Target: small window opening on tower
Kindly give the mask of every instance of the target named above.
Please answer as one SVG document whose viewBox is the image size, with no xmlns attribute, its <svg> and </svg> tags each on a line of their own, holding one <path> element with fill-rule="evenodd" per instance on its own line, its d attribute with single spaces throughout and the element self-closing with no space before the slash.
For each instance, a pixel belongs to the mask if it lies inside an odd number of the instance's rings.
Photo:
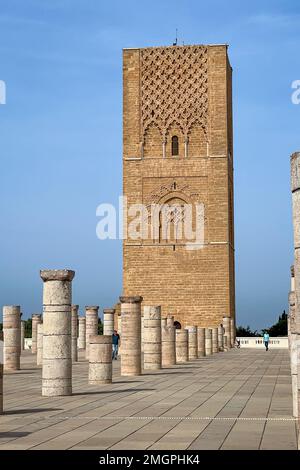
<svg viewBox="0 0 300 470">
<path fill-rule="evenodd" d="M 172 148 L 172 153 L 171 151 L 172 156 L 178 156 L 179 154 L 179 147 L 178 136 L 172 136 L 171 146 Z"/>
</svg>

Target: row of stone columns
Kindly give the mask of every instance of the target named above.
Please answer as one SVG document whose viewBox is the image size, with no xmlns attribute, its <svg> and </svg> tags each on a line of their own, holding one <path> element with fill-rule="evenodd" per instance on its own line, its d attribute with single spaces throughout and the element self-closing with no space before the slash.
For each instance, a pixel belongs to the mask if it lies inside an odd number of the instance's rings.
<svg viewBox="0 0 300 470">
<path fill-rule="evenodd" d="M 175 329 L 173 317 L 161 318 L 161 306 L 145 306 L 142 313 L 141 308 L 142 297 L 138 296 L 132 297 L 120 297 L 121 307 L 122 343 L 121 366 L 121 375 L 141 375 L 141 354 L 143 350 L 143 359 L 144 370 L 154 370 L 195 359 L 208 355 L 214 354 L 224 350 L 224 336 L 226 331 L 227 335 L 225 343 L 230 345 L 226 349 L 231 348 L 231 339 L 234 335 L 231 318 L 225 317 L 226 330 L 222 325 L 212 328 L 202 328 L 194 326 L 189 326 L 183 329 Z"/>
<path fill-rule="evenodd" d="M 37 352 L 37 362 L 42 365 L 42 396 L 72 395 L 72 357 L 75 361 L 74 349 L 77 354 L 77 335 L 78 305 L 72 306 L 72 292 L 71 285 L 75 272 L 70 270 L 45 270 L 40 273 L 43 283 L 43 324 L 40 315 L 33 315 L 33 343 Z M 192 326 L 175 331 L 174 317 L 161 318 L 161 306 L 145 306 L 144 311 L 144 369 L 152 370 L 191 360 L 218 351 L 218 340 L 220 332 L 217 328 L 205 329 Z M 86 307 L 86 322 L 79 322 L 85 329 L 85 344 L 89 361 L 89 380 L 90 384 L 110 383 L 112 379 L 112 353 L 113 309 L 106 309 L 105 315 L 108 315 L 105 329 L 109 334 L 98 336 L 98 306 Z M 142 296 L 120 297 L 121 305 L 122 339 L 121 376 L 141 375 L 141 308 Z M 12 306 L 4 308 L 4 351 L 5 363 L 14 370 L 20 367 L 21 332 L 20 307 Z M 82 340 L 84 329 L 78 333 Z"/>
</svg>

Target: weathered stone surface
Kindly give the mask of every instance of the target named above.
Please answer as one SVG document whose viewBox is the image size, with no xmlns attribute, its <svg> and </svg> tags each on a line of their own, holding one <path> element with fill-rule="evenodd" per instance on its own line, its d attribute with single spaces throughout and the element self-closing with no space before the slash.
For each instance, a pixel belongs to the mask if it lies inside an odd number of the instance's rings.
<svg viewBox="0 0 300 470">
<path fill-rule="evenodd" d="M 175 335 L 174 316 L 170 316 L 167 318 L 162 318 L 161 320 L 162 354 L 162 367 L 168 367 L 172 366 L 176 364 L 176 348 L 175 343 L 176 339 Z"/>
<path fill-rule="evenodd" d="M 85 349 L 86 347 L 86 318 L 84 317 L 79 317 L 79 326 L 78 347 L 80 349 Z"/>
<path fill-rule="evenodd" d="M 38 366 L 42 366 L 43 362 L 43 325 L 42 323 L 38 323 L 37 326 L 37 358 L 36 356 L 37 364 Z"/>
<path fill-rule="evenodd" d="M 103 335 L 112 335 L 115 328 L 114 322 L 115 314 L 115 309 L 109 308 L 107 308 L 103 310 Z"/>
<path fill-rule="evenodd" d="M 230 331 L 231 347 L 233 348 L 235 346 L 236 330 L 235 326 L 235 322 L 234 318 L 230 318 Z"/>
<path fill-rule="evenodd" d="M 127 297 L 120 297 L 121 307 L 122 337 L 121 370 L 121 376 L 135 376 L 141 374 L 141 308 L 142 296 L 135 296 L 131 297 L 125 296 Z"/>
<path fill-rule="evenodd" d="M 291 289 L 289 297 L 289 303 L 291 327 L 290 342 L 291 367 L 293 394 L 293 414 L 298 417 L 298 431 L 299 433 L 300 392 L 299 394 L 300 382 L 300 310 L 300 152 L 296 152 L 291 155 L 291 180 L 292 202 L 293 229 L 294 239 L 294 268 L 291 272 Z"/>
<path fill-rule="evenodd" d="M 78 338 L 78 314 L 79 306 L 77 305 L 72 305 L 71 310 L 71 339 L 72 357 L 72 361 L 77 363 L 78 359 L 78 348 L 77 344 Z"/>
<path fill-rule="evenodd" d="M 201 327 L 197 327 L 198 346 L 198 357 L 204 357 L 205 355 L 205 328 Z"/>
<path fill-rule="evenodd" d="M 231 348 L 231 324 L 230 317 L 228 316 L 224 316 L 223 318 L 224 336 L 224 349 L 227 350 Z"/>
<path fill-rule="evenodd" d="M 21 330 L 20 307 L 18 306 L 3 306 L 3 325 L 4 347 L 4 371 L 14 371 L 20 369 L 21 341 Z"/>
<path fill-rule="evenodd" d="M 89 358 L 89 384 L 95 385 L 100 384 L 105 384 L 112 383 L 112 340 L 111 335 L 90 335 Z"/>
<path fill-rule="evenodd" d="M 22 352 L 25 348 L 25 321 L 22 321 L 21 319 L 21 350 Z"/>
<path fill-rule="evenodd" d="M 224 329 L 222 324 L 218 326 L 218 343 L 219 351 L 223 352 L 224 350 Z"/>
<path fill-rule="evenodd" d="M 161 369 L 162 365 L 162 346 L 161 323 L 161 310 L 160 306 L 144 306 L 143 311 L 144 312 L 143 319 L 143 324 L 144 334 L 143 338 L 144 350 L 144 370 L 156 370 Z"/>
<path fill-rule="evenodd" d="M 99 307 L 97 306 L 86 306 L 85 309 L 86 315 L 85 313 L 86 321 L 86 357 L 88 360 L 89 356 L 89 340 L 90 336 L 96 336 L 98 333 L 98 313 Z"/>
<path fill-rule="evenodd" d="M 188 331 L 185 329 L 176 329 L 176 363 L 181 363 L 188 362 L 189 358 L 189 354 L 188 335 Z"/>
<path fill-rule="evenodd" d="M 214 354 L 219 352 L 218 339 L 218 328 L 212 328 L 212 351 Z"/>
<path fill-rule="evenodd" d="M 42 315 L 40 314 L 32 314 L 32 339 L 31 352 L 34 354 L 38 353 L 37 352 L 37 325 L 41 323 L 42 323 Z"/>
<path fill-rule="evenodd" d="M 205 355 L 207 356 L 212 355 L 212 329 L 210 328 L 205 328 Z"/>
<path fill-rule="evenodd" d="M 58 270 L 48 271 L 41 271 L 41 277 L 44 281 L 43 286 L 43 354 L 42 377 L 42 396 L 63 396 L 72 394 L 72 367 L 71 344 L 71 311 L 72 289 L 71 282 L 74 276 L 74 272 L 67 270 Z"/>
<path fill-rule="evenodd" d="M 195 326 L 187 326 L 186 329 L 188 332 L 188 354 L 189 360 L 193 360 L 198 358 L 198 348 L 197 331 L 197 327 Z"/>
</svg>

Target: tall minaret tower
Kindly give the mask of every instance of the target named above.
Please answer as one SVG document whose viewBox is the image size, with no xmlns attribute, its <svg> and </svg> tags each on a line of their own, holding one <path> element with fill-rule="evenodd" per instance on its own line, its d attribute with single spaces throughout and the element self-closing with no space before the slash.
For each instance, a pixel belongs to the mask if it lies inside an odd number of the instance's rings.
<svg viewBox="0 0 300 470">
<path fill-rule="evenodd" d="M 146 207 L 170 205 L 179 207 L 179 211 L 172 211 L 168 214 L 171 231 L 164 237 L 161 213 L 158 216 L 159 226 L 157 235 L 129 236 L 123 242 L 123 295 L 142 295 L 145 305 L 161 305 L 163 314 L 173 314 L 180 325 L 216 326 L 221 323 L 224 315 L 235 318 L 233 200 L 232 78 L 232 70 L 228 58 L 226 45 L 208 45 L 176 46 L 135 49 L 125 49 L 123 55 L 123 188 L 129 209 L 134 204 L 142 204 Z M 203 238 L 200 244 L 189 250 L 186 235 L 179 237 L 176 224 L 186 218 L 185 206 L 202 206 Z M 143 214 L 144 220 L 149 220 L 152 215 Z M 127 228 L 133 223 L 128 215 Z M 197 222 L 193 214 L 193 229 Z"/>
</svg>

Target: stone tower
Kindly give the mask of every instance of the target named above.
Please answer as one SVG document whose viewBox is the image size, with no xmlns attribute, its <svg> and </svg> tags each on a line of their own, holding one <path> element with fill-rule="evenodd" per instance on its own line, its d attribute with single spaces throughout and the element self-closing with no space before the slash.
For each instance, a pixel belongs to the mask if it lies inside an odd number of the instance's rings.
<svg viewBox="0 0 300 470">
<path fill-rule="evenodd" d="M 125 232 L 123 246 L 123 292 L 125 296 L 139 295 L 143 296 L 143 305 L 162 305 L 162 316 L 172 314 L 181 325 L 216 326 L 221 323 L 224 315 L 235 318 L 233 195 L 232 90 L 232 70 L 228 58 L 226 45 L 194 45 L 131 49 L 124 49 L 123 56 L 123 160 L 124 224 Z M 188 220 L 193 231 L 201 234 L 194 239 L 181 228 Z M 139 218 L 132 215 L 136 213 L 134 204 L 143 204 Z M 151 229 L 151 222 L 157 220 L 156 229 Z M 168 208 L 164 213 L 163 206 Z"/>
</svg>

